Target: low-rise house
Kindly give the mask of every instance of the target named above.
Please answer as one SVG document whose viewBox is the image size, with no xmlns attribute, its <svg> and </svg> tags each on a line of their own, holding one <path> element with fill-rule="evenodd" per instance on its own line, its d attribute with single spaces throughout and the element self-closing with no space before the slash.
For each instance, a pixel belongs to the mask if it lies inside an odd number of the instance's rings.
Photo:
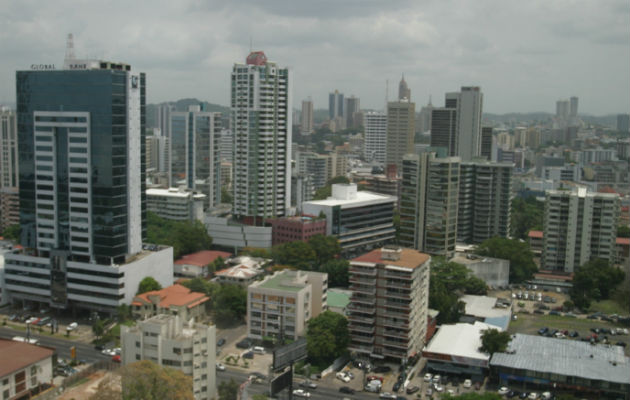
<svg viewBox="0 0 630 400">
<path fill-rule="evenodd" d="M 186 320 L 205 315 L 206 302 L 210 300 L 204 293 L 194 292 L 180 284 L 176 284 L 160 290 L 147 292 L 136 296 L 131 304 L 133 315 L 138 318 L 145 319 L 155 315 L 162 314 L 178 315 Z"/>
<path fill-rule="evenodd" d="M 54 349 L 16 341 L 0 339 L 0 392 L 2 395 L 2 399 L 12 399 L 29 398 L 34 394 L 40 392 L 42 384 L 52 384 L 53 374 L 53 357 L 55 353 Z"/>
<path fill-rule="evenodd" d="M 180 278 L 187 278 L 204 277 L 209 275 L 211 271 L 209 270 L 208 265 L 214 262 L 220 257 L 225 260 L 231 256 L 231 252 L 203 250 L 198 252 L 182 256 L 182 257 L 174 262 L 174 276 Z"/>
</svg>

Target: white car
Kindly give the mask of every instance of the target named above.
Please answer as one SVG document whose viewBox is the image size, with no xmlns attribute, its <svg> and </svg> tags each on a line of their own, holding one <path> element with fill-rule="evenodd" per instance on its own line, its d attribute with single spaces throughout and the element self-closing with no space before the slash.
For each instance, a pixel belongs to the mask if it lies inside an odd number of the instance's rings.
<svg viewBox="0 0 630 400">
<path fill-rule="evenodd" d="M 436 392 L 442 392 L 444 391 L 444 387 L 439 384 L 434 384 L 434 388 Z"/>
<path fill-rule="evenodd" d="M 466 379 L 463 384 L 463 387 L 466 388 L 471 388 L 472 386 L 472 381 L 470 379 Z"/>
<path fill-rule="evenodd" d="M 441 377 L 441 376 L 436 374 L 436 375 L 433 376 L 433 383 L 440 383 Z"/>
<path fill-rule="evenodd" d="M 221 371 L 225 371 L 226 367 L 222 364 L 220 363 L 216 363 L 216 370 Z"/>
<path fill-rule="evenodd" d="M 432 374 L 428 373 L 424 375 L 424 382 L 431 382 L 432 378 Z"/>
<path fill-rule="evenodd" d="M 308 392 L 302 389 L 295 389 L 297 390 L 293 390 L 293 395 L 299 397 L 310 398 L 311 396 L 312 395 Z"/>
<path fill-rule="evenodd" d="M 505 387 L 502 387 L 498 390 L 498 394 L 501 395 L 505 395 L 510 392 L 509 388 Z"/>
<path fill-rule="evenodd" d="M 627 328 L 623 328 L 623 333 L 624 335 L 628 335 L 629 333 L 628 329 Z"/>
<path fill-rule="evenodd" d="M 66 329 L 69 331 L 71 331 L 78 328 L 78 326 L 77 322 L 72 322 L 72 323 L 68 325 Z"/>
<path fill-rule="evenodd" d="M 395 400 L 397 396 L 393 394 L 388 392 L 384 392 L 379 395 L 379 398 L 384 399 L 390 399 Z"/>
<path fill-rule="evenodd" d="M 344 382 L 344 383 L 348 383 L 351 379 L 346 373 L 342 372 L 338 372 L 336 375 L 336 379 L 337 378 Z"/>
<path fill-rule="evenodd" d="M 541 396 L 542 399 L 548 400 L 552 398 L 552 396 L 551 392 L 543 392 Z"/>
<path fill-rule="evenodd" d="M 115 350 L 113 349 L 105 349 L 100 352 L 104 355 L 109 356 L 115 356 L 116 354 Z"/>
<path fill-rule="evenodd" d="M 531 392 L 528 397 L 528 399 L 533 400 L 539 399 L 538 398 L 538 394 L 535 392 Z"/>
</svg>

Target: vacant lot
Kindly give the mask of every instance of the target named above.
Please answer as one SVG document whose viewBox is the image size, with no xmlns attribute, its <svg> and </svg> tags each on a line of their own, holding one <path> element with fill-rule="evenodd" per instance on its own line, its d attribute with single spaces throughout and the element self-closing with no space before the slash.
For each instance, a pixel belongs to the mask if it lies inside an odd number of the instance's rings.
<svg viewBox="0 0 630 400">
<path fill-rule="evenodd" d="M 547 327 L 550 329 L 577 331 L 582 338 L 591 334 L 590 328 L 605 328 L 620 327 L 620 325 L 604 321 L 560 316 L 531 314 L 517 313 L 517 321 L 511 321 L 508 331 L 511 333 L 520 333 L 537 335 L 540 328 Z M 610 343 L 625 342 L 627 346 L 625 350 L 626 355 L 630 355 L 629 349 L 630 339 L 629 335 L 616 335 L 614 336 L 608 335 Z M 577 340 L 576 339 L 568 339 L 556 339 L 559 340 Z"/>
</svg>

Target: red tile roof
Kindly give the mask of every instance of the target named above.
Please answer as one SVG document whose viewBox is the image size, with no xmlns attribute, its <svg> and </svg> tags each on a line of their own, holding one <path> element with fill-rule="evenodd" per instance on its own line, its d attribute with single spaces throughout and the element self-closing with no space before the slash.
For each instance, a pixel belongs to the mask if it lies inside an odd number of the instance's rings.
<svg viewBox="0 0 630 400">
<path fill-rule="evenodd" d="M 193 265 L 203 267 L 215 261 L 218 257 L 222 257 L 224 259 L 229 258 L 232 254 L 227 252 L 219 251 L 213 251 L 206 250 L 186 255 L 175 261 L 175 264 L 182 265 Z"/>
<path fill-rule="evenodd" d="M 626 245 L 626 246 L 630 245 L 630 238 L 617 237 L 616 240 L 616 244 L 621 245 Z"/>
<path fill-rule="evenodd" d="M 131 304 L 135 306 L 139 306 L 151 304 L 153 303 L 151 298 L 155 299 L 156 295 L 159 300 L 159 307 L 164 308 L 168 308 L 171 306 L 186 306 L 191 307 L 200 304 L 209 300 L 209 297 L 202 293 L 197 292 L 193 292 L 189 289 L 179 284 L 175 284 L 166 288 L 156 291 L 147 292 L 136 296 L 133 300 Z"/>
<path fill-rule="evenodd" d="M 543 231 L 537 231 L 531 230 L 533 231 L 529 231 L 528 236 L 531 238 L 543 238 L 544 234 Z"/>
<path fill-rule="evenodd" d="M 21 369 L 40 361 L 52 356 L 54 354 L 54 350 L 49 348 L 39 346 L 5 339 L 0 339 L 0 363 L 0 377 L 6 376 L 13 372 Z"/>
<path fill-rule="evenodd" d="M 355 258 L 351 261 L 400 266 L 408 268 L 415 268 L 423 264 L 430 259 L 430 256 L 412 249 L 403 248 L 399 260 L 383 260 L 381 256 L 381 249 L 376 249 Z"/>
</svg>

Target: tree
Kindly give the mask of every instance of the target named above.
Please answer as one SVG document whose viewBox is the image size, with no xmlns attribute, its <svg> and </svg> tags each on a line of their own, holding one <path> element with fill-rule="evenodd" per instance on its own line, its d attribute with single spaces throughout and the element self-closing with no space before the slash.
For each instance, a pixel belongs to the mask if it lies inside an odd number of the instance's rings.
<svg viewBox="0 0 630 400">
<path fill-rule="evenodd" d="M 130 364 L 121 368 L 120 373 L 122 377 L 122 400 L 128 400 L 135 399 L 154 400 L 163 399 L 190 400 L 194 399 L 192 388 L 192 377 L 186 375 L 180 371 L 166 367 L 162 367 L 155 363 L 150 361 L 145 360 Z"/>
<path fill-rule="evenodd" d="M 316 265 L 320 266 L 333 259 L 341 252 L 341 247 L 337 238 L 333 236 L 328 236 L 320 234 L 311 237 L 308 242 L 309 245 L 315 254 Z"/>
<path fill-rule="evenodd" d="M 347 184 L 351 182 L 347 177 L 343 176 L 338 176 L 332 178 L 326 182 L 326 185 L 318 189 L 315 193 L 313 200 L 323 200 L 331 196 L 332 192 L 332 184 Z"/>
<path fill-rule="evenodd" d="M 17 224 L 9 226 L 2 231 L 2 235 L 6 240 L 10 240 L 15 242 L 19 242 L 20 241 L 21 231 L 21 225 Z"/>
<path fill-rule="evenodd" d="M 104 332 L 104 324 L 103 320 L 99 319 L 98 319 L 93 323 L 92 328 L 92 330 L 97 339 L 101 338 Z"/>
<path fill-rule="evenodd" d="M 542 230 L 544 211 L 544 203 L 537 200 L 533 195 L 524 199 L 519 197 L 512 199 L 511 213 L 511 233 L 514 238 L 527 240 L 527 233 L 531 230 Z"/>
<path fill-rule="evenodd" d="M 622 225 L 617 227 L 617 237 L 630 238 L 630 226 L 626 225 Z"/>
<path fill-rule="evenodd" d="M 218 386 L 219 400 L 236 400 L 238 395 L 239 385 L 232 377 L 229 382 L 221 382 Z"/>
<path fill-rule="evenodd" d="M 537 269 L 533 259 L 533 255 L 529 248 L 528 244 L 519 240 L 515 240 L 499 237 L 495 237 L 485 241 L 478 246 L 476 250 L 477 254 L 492 257 L 510 260 L 510 270 L 509 279 L 510 283 L 520 283 L 531 278 Z"/>
<path fill-rule="evenodd" d="M 503 352 L 506 350 L 509 343 L 511 339 L 509 332 L 505 331 L 500 331 L 496 329 L 488 329 L 483 331 L 481 337 L 482 345 L 480 348 L 480 350 L 491 355 L 497 352 Z"/>
<path fill-rule="evenodd" d="M 573 285 L 569 292 L 570 296 L 575 305 L 582 310 L 587 310 L 593 300 L 597 301 L 609 298 L 611 293 L 616 287 L 620 283 L 625 279 L 625 273 L 620 269 L 610 265 L 606 260 L 598 259 L 587 262 L 575 271 L 572 284 Z"/>
<path fill-rule="evenodd" d="M 213 273 L 220 270 L 224 269 L 226 265 L 224 258 L 220 256 L 213 261 L 208 265 L 208 269 L 209 273 Z"/>
<path fill-rule="evenodd" d="M 130 306 L 126 304 L 122 304 L 117 307 L 117 315 L 119 322 L 123 322 L 127 320 L 132 318 L 132 310 Z"/>
<path fill-rule="evenodd" d="M 224 204 L 232 204 L 233 200 L 233 198 L 232 193 L 224 187 L 221 190 L 221 203 Z"/>
<path fill-rule="evenodd" d="M 350 265 L 348 261 L 344 259 L 333 259 L 320 266 L 320 272 L 328 273 L 328 285 L 331 287 L 348 287 L 348 280 L 349 276 L 348 271 Z"/>
<path fill-rule="evenodd" d="M 174 259 L 178 259 L 182 255 L 210 248 L 212 244 L 212 238 L 208 235 L 207 230 L 201 222 L 196 220 L 194 222 L 186 221 L 174 221 L 165 219 L 152 212 L 147 212 L 147 242 L 162 245 L 172 246 Z"/>
<path fill-rule="evenodd" d="M 244 248 L 240 250 L 239 255 L 246 255 L 252 257 L 267 259 L 271 259 L 272 257 L 271 253 L 268 249 L 260 248 L 248 247 L 244 247 Z"/>
<path fill-rule="evenodd" d="M 147 276 L 140 283 L 138 288 L 137 295 L 145 293 L 150 291 L 161 290 L 162 288 L 159 282 L 156 281 L 153 277 Z"/>
<path fill-rule="evenodd" d="M 247 312 L 247 292 L 242 286 L 228 284 L 226 285 L 221 285 L 217 293 L 215 294 L 216 298 L 213 304 L 215 319 L 218 324 L 227 325 L 232 323 L 241 321 Z"/>
<path fill-rule="evenodd" d="M 347 346 L 349 342 L 349 335 L 346 318 L 339 314 L 327 310 L 308 321 L 307 331 L 306 335 L 308 356 L 312 363 L 318 365 L 326 365 L 347 351 Z"/>
<path fill-rule="evenodd" d="M 293 242 L 289 242 L 274 246 L 272 249 L 272 256 L 275 263 L 285 265 L 289 265 L 304 270 L 311 270 L 314 261 L 317 256 L 309 244 L 301 241 L 295 241 Z"/>
</svg>

